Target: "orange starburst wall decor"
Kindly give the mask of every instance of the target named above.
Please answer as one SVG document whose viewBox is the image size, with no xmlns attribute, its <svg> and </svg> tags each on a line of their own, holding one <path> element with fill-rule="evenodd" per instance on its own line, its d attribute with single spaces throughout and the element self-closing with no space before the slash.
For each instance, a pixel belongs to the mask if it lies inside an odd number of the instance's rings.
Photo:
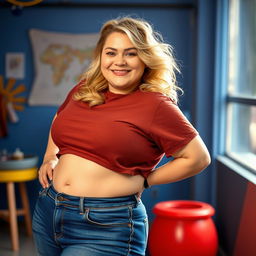
<svg viewBox="0 0 256 256">
<path fill-rule="evenodd" d="M 8 80 L 6 85 L 4 85 L 4 80 L 2 75 L 0 75 L 0 108 L 1 106 L 0 115 L 0 137 L 2 136 L 6 136 L 7 134 L 7 116 L 10 121 L 14 123 L 18 121 L 18 117 L 16 113 L 16 111 L 20 111 L 24 110 L 24 105 L 26 101 L 26 98 L 18 95 L 22 93 L 26 90 L 26 88 L 24 84 L 20 84 L 17 86 L 15 86 L 16 80 L 12 78 Z"/>
<path fill-rule="evenodd" d="M 44 0 L 38 0 L 26 1 L 10 0 L 5 0 L 8 2 L 18 6 L 23 6 L 27 7 L 28 6 L 32 6 L 37 4 L 43 1 Z"/>
</svg>

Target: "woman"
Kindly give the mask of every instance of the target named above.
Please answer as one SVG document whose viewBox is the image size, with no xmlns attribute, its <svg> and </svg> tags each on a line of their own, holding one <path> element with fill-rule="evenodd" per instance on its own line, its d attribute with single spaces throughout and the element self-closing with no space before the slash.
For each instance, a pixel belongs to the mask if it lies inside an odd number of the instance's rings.
<svg viewBox="0 0 256 256">
<path fill-rule="evenodd" d="M 33 218 L 33 231 L 39 255 L 73 255 L 104 256 L 145 255 L 148 225 L 146 211 L 139 197 L 145 187 L 173 182 L 195 175 L 205 168 L 210 162 L 208 151 L 196 131 L 177 107 L 177 92 L 178 88 L 175 84 L 175 71 L 178 70 L 169 45 L 164 43 L 161 38 L 146 21 L 126 17 L 109 21 L 102 27 L 100 37 L 96 47 L 94 59 L 80 82 L 70 92 L 65 101 L 58 110 L 53 122 L 46 151 L 42 165 L 39 170 L 39 180 L 43 187 L 37 202 Z M 154 170 L 164 154 L 175 159 Z"/>
</svg>

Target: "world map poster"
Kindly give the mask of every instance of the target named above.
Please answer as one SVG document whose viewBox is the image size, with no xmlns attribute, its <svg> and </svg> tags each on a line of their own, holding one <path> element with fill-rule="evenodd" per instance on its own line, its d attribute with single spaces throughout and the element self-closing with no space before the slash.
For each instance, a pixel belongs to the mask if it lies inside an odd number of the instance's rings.
<svg viewBox="0 0 256 256">
<path fill-rule="evenodd" d="M 52 32 L 35 29 L 31 29 L 29 33 L 33 51 L 35 70 L 35 75 L 30 96 L 28 101 L 30 105 L 39 105 L 58 106 L 63 102 L 69 92 L 79 80 L 81 75 L 86 69 L 90 63 L 94 48 L 99 37 L 99 34 L 76 34 Z"/>
</svg>

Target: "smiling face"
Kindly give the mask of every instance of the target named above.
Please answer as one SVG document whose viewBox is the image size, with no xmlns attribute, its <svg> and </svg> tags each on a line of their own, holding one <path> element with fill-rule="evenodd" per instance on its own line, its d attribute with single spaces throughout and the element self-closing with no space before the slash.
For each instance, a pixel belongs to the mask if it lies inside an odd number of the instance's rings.
<svg viewBox="0 0 256 256">
<path fill-rule="evenodd" d="M 101 55 L 101 71 L 106 80 L 108 81 L 109 91 L 120 94 L 125 94 L 129 93 L 139 86 L 140 84 L 143 73 L 144 73 L 145 65 L 139 57 L 136 49 L 128 37 L 125 33 L 117 32 L 112 32 L 107 38 L 103 47 Z"/>
</svg>

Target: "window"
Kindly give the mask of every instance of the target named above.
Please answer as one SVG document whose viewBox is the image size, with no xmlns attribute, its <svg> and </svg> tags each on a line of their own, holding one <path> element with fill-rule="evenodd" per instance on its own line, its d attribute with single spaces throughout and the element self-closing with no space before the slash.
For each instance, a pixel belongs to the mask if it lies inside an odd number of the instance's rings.
<svg viewBox="0 0 256 256">
<path fill-rule="evenodd" d="M 227 155 L 250 169 L 256 172 L 256 35 L 256 0 L 230 0 L 229 25 L 228 79 L 228 93 L 227 116 L 227 124 L 226 151 Z"/>
</svg>

